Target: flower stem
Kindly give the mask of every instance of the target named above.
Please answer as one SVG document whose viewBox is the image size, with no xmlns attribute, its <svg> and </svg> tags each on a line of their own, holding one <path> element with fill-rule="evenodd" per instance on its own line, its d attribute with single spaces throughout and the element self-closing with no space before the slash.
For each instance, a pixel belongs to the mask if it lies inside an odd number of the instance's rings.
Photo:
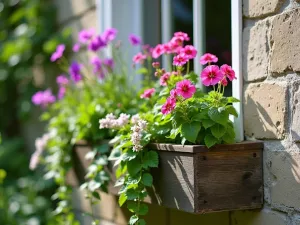
<svg viewBox="0 0 300 225">
<path fill-rule="evenodd" d="M 190 66 L 190 61 L 188 61 L 187 66 L 187 74 L 189 74 Z"/>
</svg>

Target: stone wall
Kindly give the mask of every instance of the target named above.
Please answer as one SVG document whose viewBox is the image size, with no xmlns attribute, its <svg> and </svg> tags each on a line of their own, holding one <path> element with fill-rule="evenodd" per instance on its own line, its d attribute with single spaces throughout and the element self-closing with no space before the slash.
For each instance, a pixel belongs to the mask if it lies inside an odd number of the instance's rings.
<svg viewBox="0 0 300 225">
<path fill-rule="evenodd" d="M 243 49 L 244 103 L 244 114 L 245 134 L 248 139 L 259 139 L 265 141 L 264 162 L 265 203 L 263 210 L 225 212 L 202 215 L 194 215 L 153 205 L 149 206 L 149 213 L 146 218 L 148 225 L 232 225 L 300 225 L 300 81 L 300 76 L 296 73 L 300 71 L 300 0 L 243 0 L 244 25 L 243 36 Z M 96 26 L 97 18 L 95 10 L 94 0 L 56 0 L 59 11 L 59 19 L 63 27 L 71 26 L 76 34 L 78 30 Z M 127 210 L 119 208 L 115 195 L 102 194 L 102 200 L 100 205 L 95 206 L 94 213 L 102 221 L 102 225 L 126 225 L 130 214 Z M 78 189 L 74 188 L 73 194 L 74 206 L 81 224 L 92 224 L 88 217 L 81 216 L 83 211 L 90 211 L 90 206 Z"/>
</svg>

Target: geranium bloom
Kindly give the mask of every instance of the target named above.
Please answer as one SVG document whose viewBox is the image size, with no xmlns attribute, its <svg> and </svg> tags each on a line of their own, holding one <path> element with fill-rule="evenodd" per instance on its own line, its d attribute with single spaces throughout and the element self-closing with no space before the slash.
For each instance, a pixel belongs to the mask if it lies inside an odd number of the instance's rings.
<svg viewBox="0 0 300 225">
<path fill-rule="evenodd" d="M 175 99 L 177 99 L 175 98 L 179 95 L 178 94 L 176 89 L 172 89 L 170 92 L 170 96 Z"/>
<path fill-rule="evenodd" d="M 116 31 L 118 30 L 114 28 L 110 28 L 106 30 L 105 30 L 103 34 L 102 33 L 102 37 L 104 41 L 105 42 L 107 43 L 115 39 L 116 36 L 118 31 Z"/>
<path fill-rule="evenodd" d="M 164 105 L 162 106 L 161 111 L 164 115 L 171 113 L 174 109 L 176 105 L 176 99 L 175 99 L 171 97 L 169 97 Z"/>
<path fill-rule="evenodd" d="M 129 36 L 129 40 L 132 45 L 135 46 L 141 44 L 141 38 L 133 34 L 130 34 Z"/>
<path fill-rule="evenodd" d="M 92 66 L 93 64 L 94 70 L 93 68 L 94 73 L 100 72 L 98 71 L 101 70 L 102 66 L 102 62 L 100 58 L 96 56 L 92 58 L 91 61 Z"/>
<path fill-rule="evenodd" d="M 66 92 L 66 88 L 64 86 L 60 86 L 58 92 L 58 99 L 62 99 L 65 95 Z"/>
<path fill-rule="evenodd" d="M 80 49 L 80 44 L 79 43 L 75 43 L 72 48 L 73 52 L 78 52 Z"/>
<path fill-rule="evenodd" d="M 204 55 L 200 57 L 200 62 L 203 66 L 204 65 L 208 63 L 213 63 L 211 62 L 215 63 L 219 60 L 218 59 L 215 55 L 208 53 L 204 54 Z"/>
<path fill-rule="evenodd" d="M 88 46 L 88 48 L 90 51 L 94 51 L 95 52 L 102 48 L 106 46 L 106 41 L 101 38 L 103 37 L 99 36 L 96 36 L 96 37 L 92 39 Z"/>
<path fill-rule="evenodd" d="M 212 65 L 208 66 L 204 69 L 203 70 L 201 74 L 202 83 L 206 86 L 214 85 L 216 84 L 223 79 L 224 76 L 219 69 L 219 67 L 215 65 Z"/>
<path fill-rule="evenodd" d="M 192 59 L 196 57 L 197 53 L 197 51 L 194 46 L 190 45 L 186 45 L 185 47 L 180 50 L 180 52 L 184 54 L 190 59 Z"/>
<path fill-rule="evenodd" d="M 85 29 L 80 31 L 78 35 L 79 42 L 83 43 L 87 43 L 95 34 L 95 30 L 92 28 L 88 29 Z"/>
<path fill-rule="evenodd" d="M 146 55 L 141 54 L 143 53 L 140 53 L 136 54 L 133 58 L 133 62 L 137 64 L 140 63 L 142 64 L 147 57 L 146 56 Z"/>
<path fill-rule="evenodd" d="M 176 83 L 176 90 L 178 94 L 179 95 L 186 99 L 189 98 L 191 98 L 196 91 L 196 87 L 192 84 L 190 80 L 183 80 L 181 81 Z"/>
<path fill-rule="evenodd" d="M 69 82 L 68 78 L 64 75 L 59 75 L 56 79 L 57 84 L 63 86 L 67 85 Z"/>
<path fill-rule="evenodd" d="M 175 43 L 180 46 L 184 45 L 183 44 L 184 38 L 179 36 L 177 37 L 173 37 L 170 41 L 170 43 Z"/>
<path fill-rule="evenodd" d="M 152 65 L 152 67 L 157 69 L 160 68 L 160 62 L 153 62 Z"/>
<path fill-rule="evenodd" d="M 153 50 L 152 53 L 152 57 L 156 59 L 157 58 L 161 56 L 163 53 L 164 55 L 164 49 L 162 44 L 158 44 Z"/>
<path fill-rule="evenodd" d="M 79 82 L 82 78 L 81 73 L 81 65 L 76 62 L 72 62 L 71 66 L 69 67 L 69 71 L 71 78 L 75 83 Z"/>
<path fill-rule="evenodd" d="M 163 44 L 163 49 L 165 54 L 166 53 L 168 54 L 172 53 L 172 44 L 170 43 L 165 43 L 167 44 Z"/>
<path fill-rule="evenodd" d="M 111 58 L 107 58 L 103 60 L 103 64 L 110 68 L 111 69 L 115 68 L 114 67 L 114 60 Z"/>
<path fill-rule="evenodd" d="M 50 104 L 54 103 L 56 99 L 54 95 L 52 94 L 51 90 L 46 90 L 44 91 L 40 91 L 36 93 L 32 96 L 32 100 L 33 104 L 42 106 L 44 108 L 48 106 Z"/>
<path fill-rule="evenodd" d="M 65 45 L 63 44 L 61 44 L 57 46 L 56 50 L 51 56 L 50 60 L 53 62 L 61 58 L 65 49 Z"/>
<path fill-rule="evenodd" d="M 142 93 L 140 97 L 143 98 L 151 98 L 154 93 L 155 93 L 155 89 L 153 88 L 149 89 L 148 89 L 143 92 L 143 95 Z"/>
<path fill-rule="evenodd" d="M 173 58 L 173 65 L 179 66 L 183 66 L 184 65 L 188 62 L 189 58 L 184 54 L 182 54 L 182 53 L 178 55 Z"/>
<path fill-rule="evenodd" d="M 160 78 L 160 85 L 163 86 L 167 86 L 167 81 L 168 81 L 170 77 L 170 73 L 168 72 L 164 73 Z"/>
<path fill-rule="evenodd" d="M 182 48 L 182 46 L 175 42 L 169 42 L 167 45 L 169 46 L 171 53 L 178 53 L 176 54 L 180 53 L 180 51 Z"/>
<path fill-rule="evenodd" d="M 174 37 L 179 37 L 183 39 L 185 41 L 189 41 L 190 39 L 187 33 L 181 32 L 175 32 L 174 35 Z"/>
<path fill-rule="evenodd" d="M 232 67 L 226 64 L 225 64 L 221 66 L 220 69 L 221 73 L 225 76 L 231 81 L 234 79 L 236 79 L 235 73 L 233 69 L 231 68 Z"/>
<path fill-rule="evenodd" d="M 222 80 L 221 79 L 220 83 L 222 86 L 227 86 L 228 84 L 228 82 L 226 76 L 224 76 Z"/>
</svg>

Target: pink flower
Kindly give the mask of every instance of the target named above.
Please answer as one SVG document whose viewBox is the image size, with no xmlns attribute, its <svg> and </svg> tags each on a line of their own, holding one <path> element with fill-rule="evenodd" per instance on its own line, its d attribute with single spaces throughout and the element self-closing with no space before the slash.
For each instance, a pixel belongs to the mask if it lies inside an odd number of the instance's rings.
<svg viewBox="0 0 300 225">
<path fill-rule="evenodd" d="M 175 43 L 180 46 L 184 45 L 183 44 L 184 38 L 180 36 L 176 37 L 173 37 L 170 41 L 171 43 Z"/>
<path fill-rule="evenodd" d="M 176 98 L 178 95 L 178 93 L 176 89 L 172 89 L 170 92 L 170 94 L 171 98 L 177 99 Z"/>
<path fill-rule="evenodd" d="M 184 54 L 182 54 L 182 53 L 178 55 L 173 58 L 173 65 L 179 66 L 183 66 L 184 65 L 188 62 L 189 58 Z"/>
<path fill-rule="evenodd" d="M 133 62 L 137 64 L 140 63 L 142 64 L 147 57 L 146 56 L 146 55 L 141 54 L 143 53 L 140 53 L 136 54 L 133 58 Z"/>
<path fill-rule="evenodd" d="M 59 75 L 56 79 L 57 84 L 61 86 L 68 85 L 69 81 L 69 80 L 66 76 L 62 74 L 63 75 Z"/>
<path fill-rule="evenodd" d="M 197 50 L 193 47 L 195 46 L 190 45 L 186 45 L 185 47 L 180 50 L 180 52 L 184 54 L 190 59 L 192 59 L 196 57 L 197 53 Z"/>
<path fill-rule="evenodd" d="M 187 33 L 181 32 L 175 32 L 174 35 L 174 37 L 179 37 L 183 39 L 185 41 L 189 41 L 190 39 Z"/>
<path fill-rule="evenodd" d="M 222 80 L 221 79 L 220 83 L 222 86 L 227 86 L 228 84 L 228 82 L 226 76 L 224 76 Z"/>
<path fill-rule="evenodd" d="M 176 90 L 178 94 L 179 96 L 180 94 L 183 98 L 188 99 L 186 98 L 191 98 L 196 91 L 196 87 L 189 81 L 191 80 L 183 80 L 181 81 L 176 83 Z"/>
<path fill-rule="evenodd" d="M 107 43 L 115 39 L 118 32 L 117 29 L 113 28 L 108 28 L 110 29 L 106 29 L 103 33 L 101 37 L 104 42 Z"/>
<path fill-rule="evenodd" d="M 143 95 L 142 93 L 140 97 L 143 98 L 151 98 L 155 91 L 155 89 L 153 88 L 149 89 L 148 89 L 143 92 Z"/>
<path fill-rule="evenodd" d="M 203 66 L 204 65 L 208 63 L 213 63 L 211 62 L 215 63 L 219 60 L 218 59 L 215 55 L 208 53 L 204 54 L 204 55 L 200 57 L 200 62 Z"/>
<path fill-rule="evenodd" d="M 169 42 L 167 45 L 169 46 L 171 53 L 177 53 L 178 54 L 182 48 L 182 46 L 175 42 Z"/>
<path fill-rule="evenodd" d="M 52 93 L 51 90 L 48 89 L 44 91 L 40 91 L 36 93 L 32 96 L 32 100 L 33 104 L 38 105 L 39 105 L 43 108 L 45 108 L 49 105 L 55 102 L 56 98 L 55 97 Z"/>
<path fill-rule="evenodd" d="M 161 111 L 164 115 L 171 113 L 174 109 L 176 105 L 176 100 L 173 98 L 169 97 L 164 105 L 162 106 Z"/>
<path fill-rule="evenodd" d="M 64 97 L 66 92 L 66 88 L 64 86 L 60 86 L 62 87 L 59 87 L 58 94 L 58 98 L 59 100 L 63 98 Z"/>
<path fill-rule="evenodd" d="M 221 72 L 224 76 L 229 77 L 227 78 L 231 81 L 234 79 L 236 79 L 235 73 L 233 69 L 231 68 L 232 67 L 226 64 L 225 64 L 221 66 L 220 69 Z"/>
<path fill-rule="evenodd" d="M 164 73 L 160 78 L 160 85 L 163 86 L 167 86 L 167 81 L 168 81 L 170 77 L 170 73 L 168 72 L 166 73 Z"/>
<path fill-rule="evenodd" d="M 80 44 L 79 43 L 75 43 L 72 48 L 73 52 L 78 52 L 80 49 Z"/>
<path fill-rule="evenodd" d="M 141 44 L 141 38 L 139 36 L 132 34 L 129 35 L 129 40 L 132 45 L 135 46 Z"/>
<path fill-rule="evenodd" d="M 152 67 L 157 69 L 160 68 L 160 62 L 153 62 L 152 65 Z"/>
<path fill-rule="evenodd" d="M 162 44 L 158 44 L 153 50 L 152 53 L 152 57 L 156 59 L 157 58 L 161 56 L 163 53 L 164 55 L 164 49 Z"/>
<path fill-rule="evenodd" d="M 172 53 L 172 44 L 170 43 L 165 43 L 167 44 L 163 44 L 163 48 L 164 52 L 168 54 Z"/>
<path fill-rule="evenodd" d="M 85 29 L 80 31 L 78 35 L 79 42 L 83 43 L 87 43 L 95 34 L 95 30 L 92 28 L 88 29 Z"/>
<path fill-rule="evenodd" d="M 201 74 L 202 83 L 206 86 L 214 85 L 216 84 L 223 79 L 223 75 L 219 69 L 219 67 L 215 65 L 212 65 L 208 66 L 204 69 L 203 70 Z"/>
</svg>

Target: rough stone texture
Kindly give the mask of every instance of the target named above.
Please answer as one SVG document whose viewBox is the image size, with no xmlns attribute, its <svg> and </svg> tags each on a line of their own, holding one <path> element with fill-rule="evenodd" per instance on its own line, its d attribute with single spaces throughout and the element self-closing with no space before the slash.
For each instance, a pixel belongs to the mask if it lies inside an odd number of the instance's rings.
<svg viewBox="0 0 300 225">
<path fill-rule="evenodd" d="M 292 219 L 293 223 L 290 225 L 300 225 L 300 215 L 296 215 L 298 216 L 294 216 Z"/>
<path fill-rule="evenodd" d="M 248 136 L 252 136 L 258 139 L 280 139 L 284 137 L 286 122 L 287 100 L 286 102 L 287 92 L 287 88 L 285 83 L 260 83 L 258 84 L 250 84 L 245 87 L 244 102 L 244 118 L 245 134 Z"/>
<path fill-rule="evenodd" d="M 199 215 L 187 213 L 181 211 L 175 210 L 170 210 L 170 220 L 169 224 L 172 225 L 185 225 L 183 224 L 190 225 L 201 225 L 199 224 L 208 225 L 229 225 L 229 212 L 224 212 L 207 214 Z"/>
<path fill-rule="evenodd" d="M 232 212 L 231 217 L 231 225 L 286 225 L 287 220 L 286 215 L 278 212 L 275 212 L 265 208 L 264 210 L 258 211 L 254 210 L 250 211 L 236 211 Z"/>
<path fill-rule="evenodd" d="M 256 17 L 262 17 L 268 15 L 273 14 L 279 11 L 280 7 L 283 5 L 284 1 L 285 0 L 243 0 L 243 12 L 244 16 L 253 18 Z"/>
<path fill-rule="evenodd" d="M 55 0 L 55 4 L 57 7 L 57 14 L 58 20 L 61 24 L 62 23 L 66 21 L 82 14 L 90 9 L 96 8 L 95 7 L 95 0 Z"/>
<path fill-rule="evenodd" d="M 300 29 L 298 29 L 300 25 L 300 9 L 295 9 L 279 15 L 274 17 L 271 23 L 270 41 L 271 45 L 270 66 L 270 71 L 276 73 L 281 73 L 287 70 L 300 71 L 300 63 L 299 65 L 300 57 L 300 44 L 299 39 L 300 33 Z"/>
<path fill-rule="evenodd" d="M 293 140 L 299 142 L 300 140 L 300 82 L 297 82 L 293 84 L 292 91 L 292 120 L 291 129 L 291 133 Z"/>
<path fill-rule="evenodd" d="M 268 175 L 264 178 L 269 181 L 270 196 L 272 208 L 273 207 L 281 210 L 288 211 L 292 208 L 300 210 L 300 152 L 274 151 L 271 149 L 265 148 L 266 154 L 265 161 L 267 164 Z"/>
<path fill-rule="evenodd" d="M 267 77 L 268 73 L 269 50 L 268 41 L 269 21 L 267 19 L 257 23 L 252 27 L 246 27 L 243 32 L 243 73 L 245 81 L 253 81 L 262 79 Z"/>
</svg>

